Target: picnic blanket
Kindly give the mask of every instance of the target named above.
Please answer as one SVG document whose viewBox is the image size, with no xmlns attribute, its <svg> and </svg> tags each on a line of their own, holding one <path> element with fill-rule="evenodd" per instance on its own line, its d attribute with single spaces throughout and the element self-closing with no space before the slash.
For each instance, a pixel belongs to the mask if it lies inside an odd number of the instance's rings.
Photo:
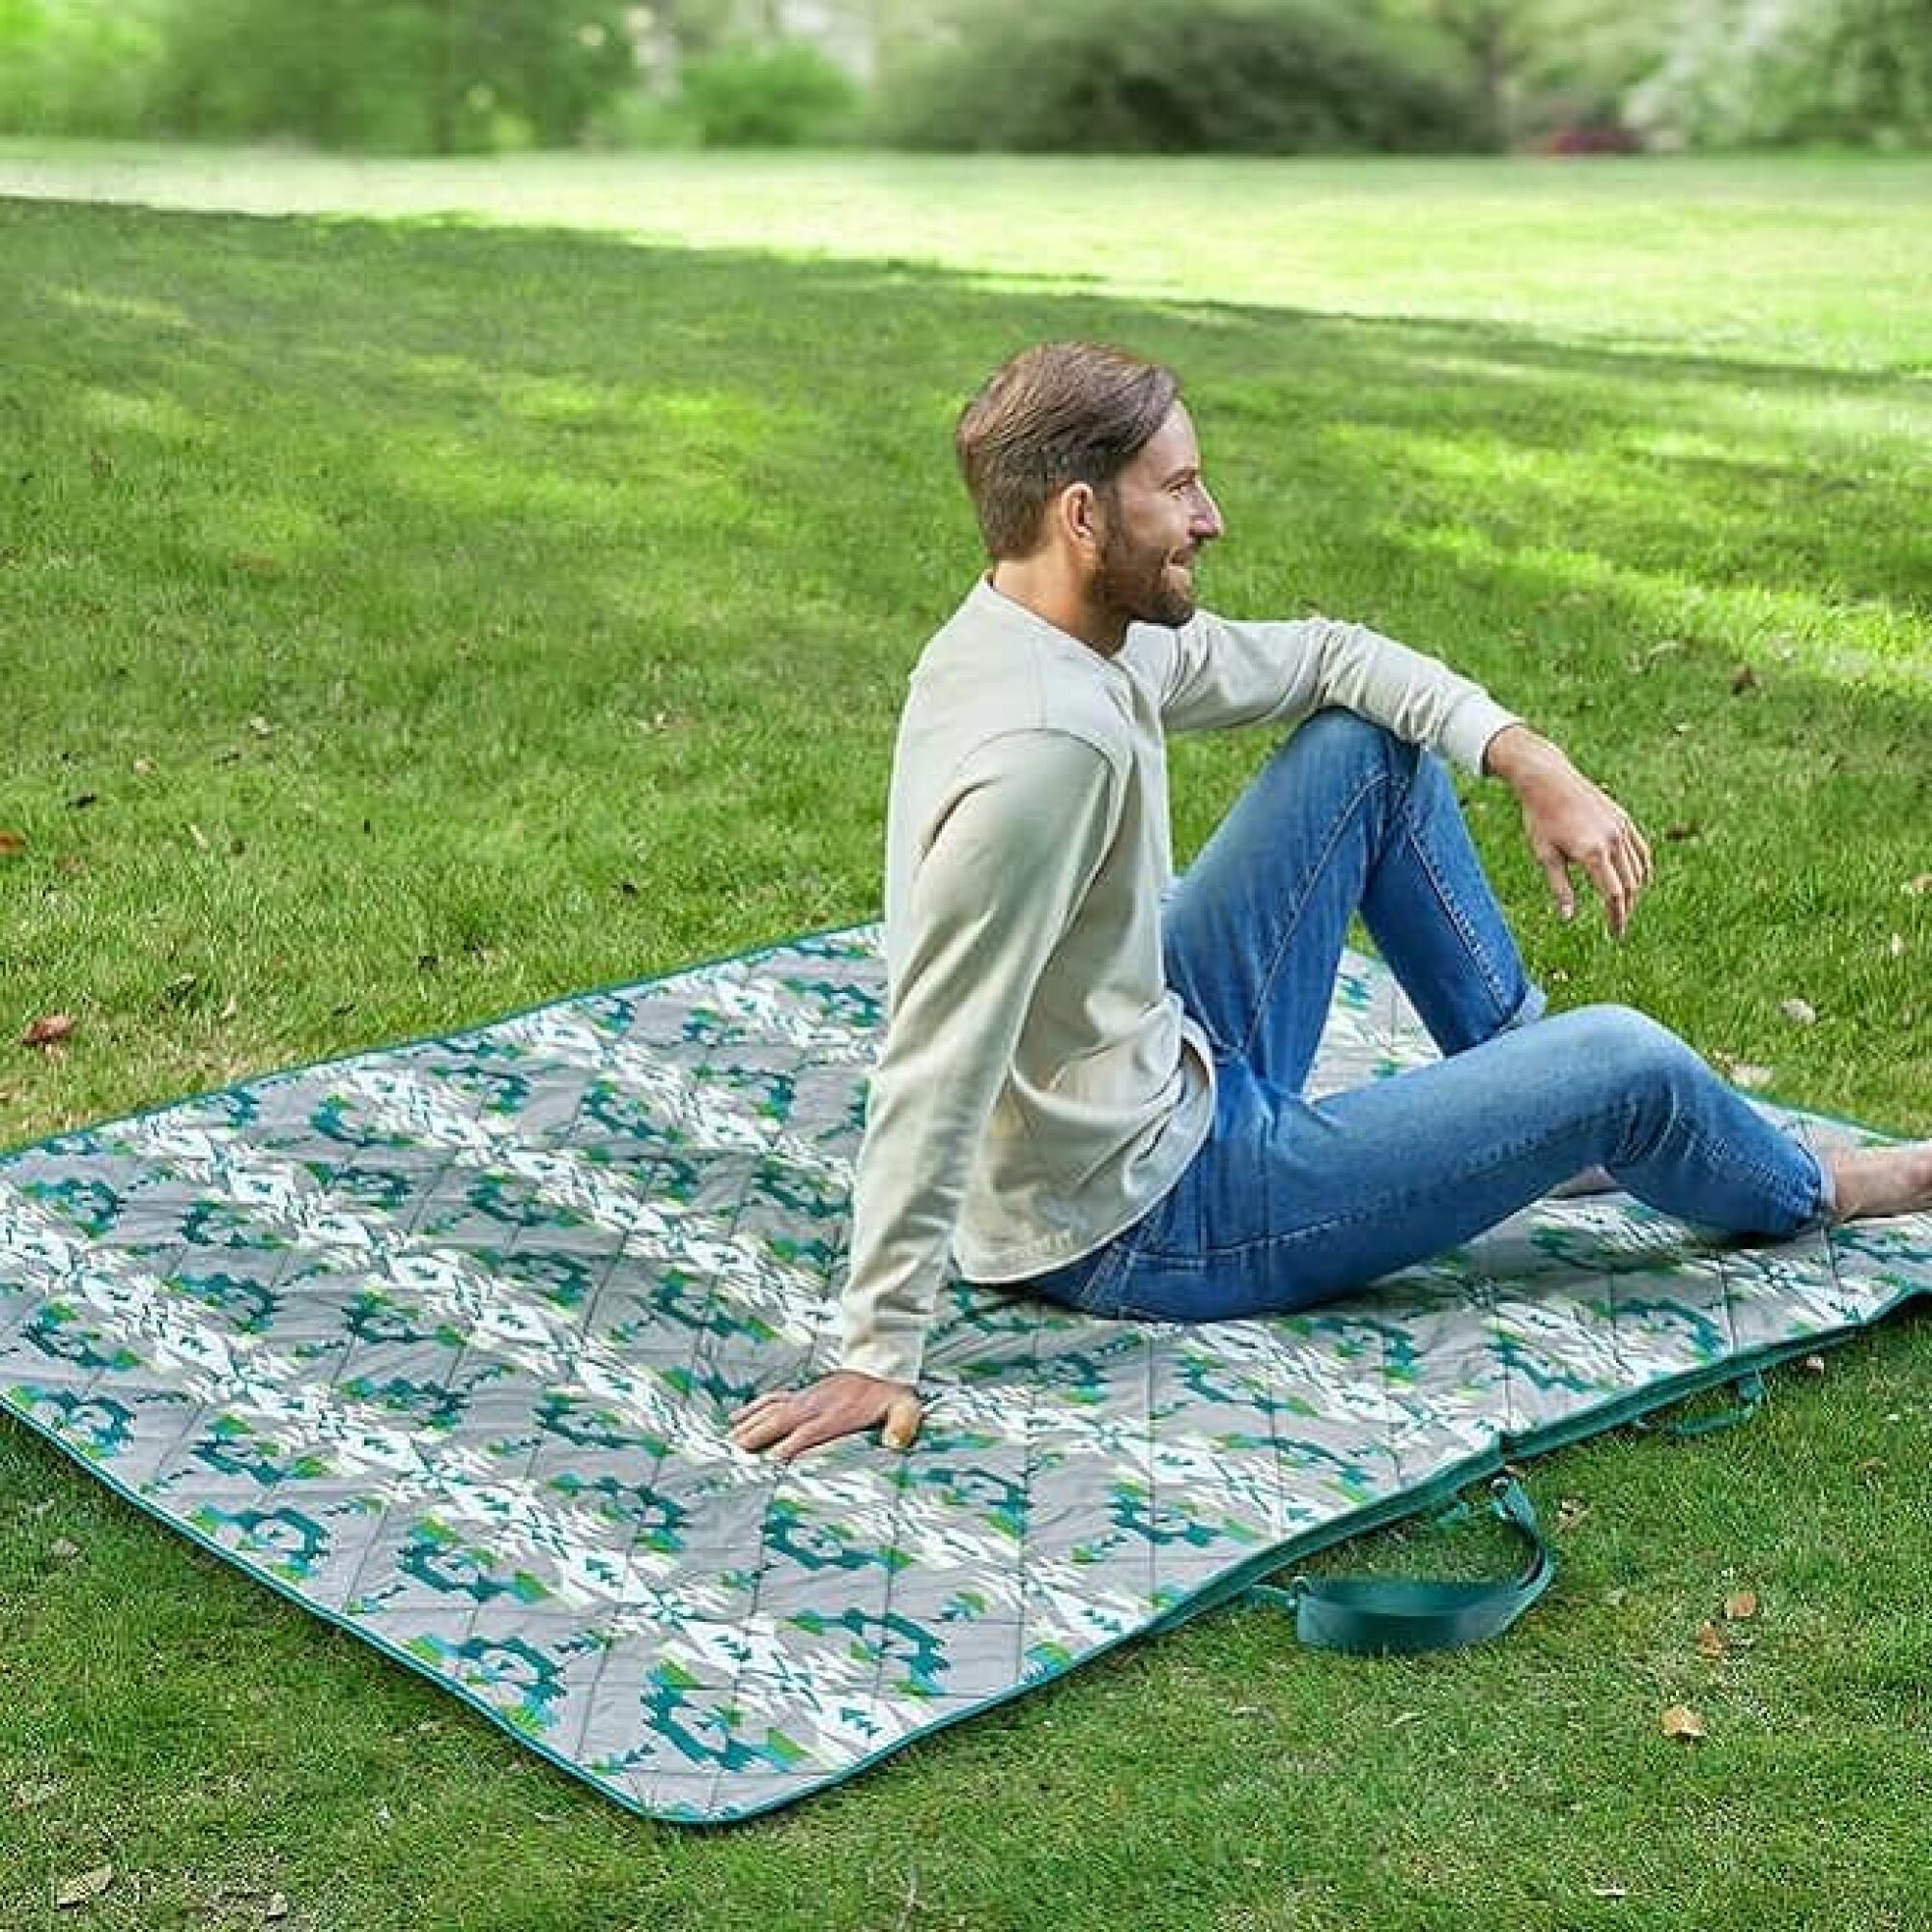
<svg viewBox="0 0 1932 1932">
<path fill-rule="evenodd" d="M 1200 1327 L 1100 1322 L 1015 1296 L 952 1285 L 930 1350 L 927 1425 L 908 1456 L 849 1439 L 784 1468 L 734 1449 L 725 1430 L 743 1400 L 828 1367 L 867 1069 L 884 1015 L 878 932 L 871 927 L 815 936 L 653 981 L 562 1001 L 467 1032 L 268 1077 L 23 1149 L 0 1159 L 0 1405 L 145 1512 L 452 1692 L 620 1804 L 655 1817 L 715 1823 L 780 1806 L 1378 1520 L 1424 1507 L 1501 1464 L 1857 1329 L 1932 1284 L 1932 1216 L 1855 1226 L 1775 1247 L 1713 1246 L 1622 1196 L 1542 1204 L 1467 1246 L 1318 1314 Z M 1315 1085 L 1329 1089 L 1391 1072 L 1433 1050 L 1382 967 L 1349 957 Z"/>
</svg>

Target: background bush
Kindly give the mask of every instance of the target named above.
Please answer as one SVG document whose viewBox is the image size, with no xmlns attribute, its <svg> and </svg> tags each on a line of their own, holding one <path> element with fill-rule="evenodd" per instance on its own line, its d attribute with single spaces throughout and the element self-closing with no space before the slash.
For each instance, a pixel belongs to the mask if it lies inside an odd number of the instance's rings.
<svg viewBox="0 0 1932 1932">
<path fill-rule="evenodd" d="M 699 144 L 716 147 L 787 147 L 833 141 L 848 136 L 856 127 L 861 97 L 854 81 L 827 56 L 807 43 L 783 40 L 765 44 L 739 43 L 685 59 L 681 69 L 679 104 Z"/>
<path fill-rule="evenodd" d="M 1373 21 L 1327 0 L 1065 0 L 1051 9 L 1034 0 L 986 0 L 964 17 L 952 43 L 918 55 L 885 77 L 878 111 L 878 129 L 890 143 L 912 147 L 1041 151 L 1286 154 L 1359 151 L 1442 151 L 1485 146 L 1485 130 L 1470 99 Z"/>
<path fill-rule="evenodd" d="M 33 133 L 124 137 L 152 132 L 156 124 L 155 83 L 163 45 L 161 12 L 154 0 L 0 0 L 0 129 Z"/>
</svg>

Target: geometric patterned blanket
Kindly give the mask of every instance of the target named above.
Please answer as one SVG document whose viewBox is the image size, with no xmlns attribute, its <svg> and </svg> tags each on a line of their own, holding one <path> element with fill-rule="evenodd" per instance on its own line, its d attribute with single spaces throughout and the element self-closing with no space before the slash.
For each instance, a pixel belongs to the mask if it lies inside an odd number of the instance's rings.
<svg viewBox="0 0 1932 1932">
<path fill-rule="evenodd" d="M 847 1440 L 784 1469 L 729 1443 L 734 1408 L 827 1365 L 867 1075 L 883 1011 L 877 930 L 864 927 L 552 1005 L 461 1034 L 274 1075 L 0 1157 L 0 1404 L 139 1508 L 485 1712 L 528 1746 L 638 1812 L 697 1823 L 747 1817 L 845 1777 L 891 1749 L 1227 1596 L 1280 1563 L 1432 1501 L 1500 1464 L 1854 1330 L 1932 1285 L 1932 1216 L 1853 1226 L 1773 1248 L 1715 1247 L 1621 1196 L 1542 1204 L 1469 1245 L 1315 1315 L 1192 1327 L 1106 1322 L 955 1284 L 928 1355 L 926 1427 L 908 1456 Z M 1346 960 L 1316 1084 L 1326 1090 L 1392 1071 L 1432 1052 L 1384 970 L 1358 955 Z"/>
</svg>

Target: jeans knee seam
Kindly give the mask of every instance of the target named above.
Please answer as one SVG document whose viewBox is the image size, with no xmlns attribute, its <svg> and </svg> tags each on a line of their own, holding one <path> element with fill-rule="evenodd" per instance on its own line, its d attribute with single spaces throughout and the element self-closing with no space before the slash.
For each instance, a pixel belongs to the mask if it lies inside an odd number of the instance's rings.
<svg viewBox="0 0 1932 1932">
<path fill-rule="evenodd" d="M 1455 898 L 1447 890 L 1424 841 L 1418 836 L 1412 820 L 1405 818 L 1405 832 L 1419 868 L 1429 881 L 1438 906 L 1463 944 L 1464 952 L 1473 964 L 1497 1009 L 1502 1010 L 1510 1005 L 1508 990 L 1499 983 L 1494 966 Z"/>
<path fill-rule="evenodd" d="M 1296 899 L 1291 915 L 1274 939 L 1265 969 L 1259 978 L 1255 1003 L 1236 1052 L 1244 1060 L 1251 1060 L 1254 1041 L 1269 1004 L 1269 995 L 1307 908 L 1310 893 L 1305 890 Z M 1373 773 L 1362 781 L 1331 820 L 1328 835 L 1313 865 L 1306 868 L 1305 878 L 1318 878 L 1328 864 L 1343 832 L 1371 792 L 1390 781 L 1386 773 Z"/>
</svg>

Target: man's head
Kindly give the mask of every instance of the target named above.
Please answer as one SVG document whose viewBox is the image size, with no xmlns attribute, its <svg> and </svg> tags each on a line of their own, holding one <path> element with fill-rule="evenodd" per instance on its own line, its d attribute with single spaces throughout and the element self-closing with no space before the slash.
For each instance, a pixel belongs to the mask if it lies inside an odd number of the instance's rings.
<svg viewBox="0 0 1932 1932">
<path fill-rule="evenodd" d="M 1107 635 L 1135 620 L 1178 626 L 1194 613 L 1192 564 L 1199 546 L 1221 534 L 1220 517 L 1201 478 L 1198 445 L 1172 371 L 1100 344 L 1075 342 L 1039 345 L 1014 357 L 997 371 L 960 416 L 954 445 L 997 573 L 1001 565 L 1064 572 Z"/>
</svg>

